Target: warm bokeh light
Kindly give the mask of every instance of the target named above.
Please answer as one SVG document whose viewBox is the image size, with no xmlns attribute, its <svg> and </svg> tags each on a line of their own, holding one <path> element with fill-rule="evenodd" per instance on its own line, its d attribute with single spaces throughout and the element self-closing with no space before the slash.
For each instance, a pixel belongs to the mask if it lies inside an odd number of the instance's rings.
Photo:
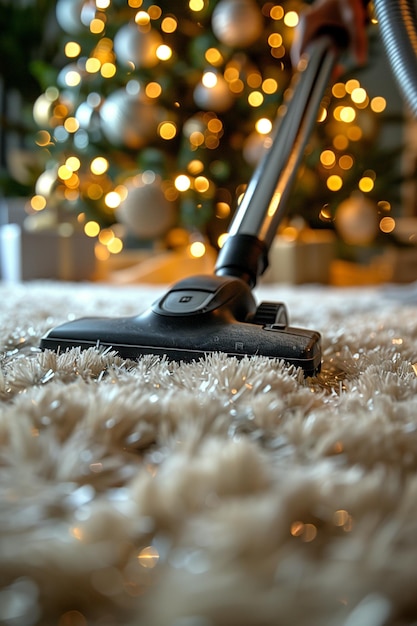
<svg viewBox="0 0 417 626">
<path fill-rule="evenodd" d="M 169 60 L 172 56 L 172 51 L 171 47 L 165 44 L 161 44 L 157 49 L 156 52 L 156 56 L 159 60 L 164 61 L 165 61 Z"/>
<path fill-rule="evenodd" d="M 196 176 L 201 173 L 204 169 L 204 165 L 202 161 L 198 159 L 192 159 L 188 164 L 187 168 L 190 173 L 191 174 L 195 176 Z"/>
<path fill-rule="evenodd" d="M 176 125 L 172 122 L 167 122 L 169 121 L 161 123 L 158 127 L 158 133 L 161 138 L 165 140 L 169 140 L 173 139 L 176 135 L 177 134 L 177 130 Z"/>
<path fill-rule="evenodd" d="M 356 87 L 351 93 L 351 98 L 352 100 L 356 105 L 365 103 L 366 102 L 368 97 L 365 89 L 361 87 Z"/>
<path fill-rule="evenodd" d="M 202 79 L 202 84 L 207 88 L 211 88 L 215 87 L 218 81 L 217 75 L 213 72 L 211 71 L 207 71 L 203 74 Z"/>
<path fill-rule="evenodd" d="M 284 16 L 284 22 L 287 27 L 293 28 L 297 26 L 299 22 L 299 17 L 297 12 L 292 10 L 289 10 Z"/>
<path fill-rule="evenodd" d="M 321 152 L 320 157 L 320 161 L 324 167 L 329 168 L 333 167 L 336 161 L 336 157 L 333 151 L 328 149 Z"/>
<path fill-rule="evenodd" d="M 332 86 L 332 93 L 334 97 L 339 98 L 343 98 L 346 94 L 346 87 L 344 83 L 338 82 Z"/>
<path fill-rule="evenodd" d="M 101 175 L 105 173 L 108 169 L 109 168 L 109 164 L 108 160 L 104 157 L 100 156 L 93 159 L 90 165 L 90 169 L 93 174 L 97 175 Z"/>
<path fill-rule="evenodd" d="M 327 178 L 326 184 L 327 186 L 330 191 L 337 191 L 341 189 L 343 185 L 343 181 L 341 177 L 338 175 L 332 175 Z"/>
<path fill-rule="evenodd" d="M 338 162 L 341 169 L 346 170 L 348 170 L 352 168 L 354 164 L 354 160 L 353 159 L 350 155 L 346 154 L 340 157 Z"/>
<path fill-rule="evenodd" d="M 284 10 L 282 6 L 280 5 L 275 5 L 271 8 L 270 12 L 270 16 L 272 19 L 277 21 L 282 19 L 284 15 Z"/>
<path fill-rule="evenodd" d="M 39 211 L 43 210 L 46 206 L 46 198 L 41 195 L 35 195 L 30 199 L 30 204 L 31 206 L 34 211 Z"/>
<path fill-rule="evenodd" d="M 198 192 L 203 193 L 209 190 L 210 185 L 209 181 L 206 177 L 202 176 L 197 176 L 194 182 L 194 187 Z"/>
<path fill-rule="evenodd" d="M 222 248 L 224 245 L 229 235 L 228 233 L 222 233 L 218 238 L 217 243 L 219 248 Z"/>
<path fill-rule="evenodd" d="M 65 75 L 64 82 L 65 80 L 66 85 L 70 87 L 74 87 L 80 84 L 81 80 L 81 76 L 79 72 L 75 70 L 69 70 Z"/>
<path fill-rule="evenodd" d="M 262 93 L 258 91 L 254 91 L 248 95 L 248 102 L 250 106 L 254 107 L 258 107 L 261 106 L 264 100 L 264 97 Z"/>
<path fill-rule="evenodd" d="M 371 109 L 376 113 L 380 113 L 384 111 L 386 107 L 386 99 L 380 96 L 375 96 L 377 97 L 372 98 L 370 104 Z"/>
<path fill-rule="evenodd" d="M 273 78 L 266 78 L 262 83 L 262 90 L 267 94 L 275 94 L 278 89 L 278 81 Z"/>
<path fill-rule="evenodd" d="M 347 93 L 352 94 L 354 90 L 360 88 L 360 84 L 358 80 L 356 79 L 350 79 L 345 83 L 346 91 Z"/>
<path fill-rule="evenodd" d="M 360 180 L 358 184 L 359 189 L 363 192 L 370 192 L 374 187 L 374 181 L 371 177 L 367 176 L 363 176 Z"/>
<path fill-rule="evenodd" d="M 354 121 L 356 117 L 356 112 L 354 108 L 350 106 L 337 106 L 334 111 L 334 118 L 345 123 L 349 123 Z"/>
<path fill-rule="evenodd" d="M 391 217 L 385 216 L 380 220 L 379 227 L 381 231 L 385 233 L 389 233 L 394 231 L 396 225 L 395 220 Z"/>
<path fill-rule="evenodd" d="M 105 26 L 105 22 L 99 18 L 95 18 L 91 20 L 90 25 L 90 29 L 91 33 L 95 34 L 99 34 L 104 31 Z"/>
<path fill-rule="evenodd" d="M 135 16 L 135 22 L 140 26 L 146 26 L 150 23 L 150 19 L 151 19 L 149 14 L 147 11 L 141 10 L 140 12 L 139 10 Z"/>
<path fill-rule="evenodd" d="M 191 184 L 191 181 L 189 177 L 183 174 L 176 176 L 174 183 L 177 190 L 182 192 L 186 191 L 190 188 Z"/>
<path fill-rule="evenodd" d="M 73 173 L 66 165 L 61 165 L 58 169 L 58 176 L 61 180 L 65 181 L 70 179 Z"/>
<path fill-rule="evenodd" d="M 120 195 L 115 191 L 110 191 L 112 192 L 107 193 L 104 199 L 106 206 L 112 209 L 115 209 L 120 205 L 121 201 Z"/>
<path fill-rule="evenodd" d="M 266 135 L 271 132 L 272 128 L 272 121 L 266 118 L 261 118 L 256 122 L 255 127 L 257 131 L 257 132 L 263 135 Z"/>
<path fill-rule="evenodd" d="M 120 238 L 116 237 L 115 236 L 107 246 L 108 250 L 113 254 L 119 254 L 123 249 L 123 242 Z"/>
<path fill-rule="evenodd" d="M 204 8 L 205 4 L 204 0 L 189 0 L 189 7 L 192 11 L 197 12 L 202 11 Z"/>
<path fill-rule="evenodd" d="M 65 120 L 64 125 L 64 127 L 67 132 L 71 133 L 75 133 L 79 128 L 79 124 L 78 120 L 74 117 L 69 117 Z"/>
<path fill-rule="evenodd" d="M 206 251 L 206 247 L 204 243 L 200 241 L 196 241 L 191 244 L 189 248 L 191 256 L 195 258 L 200 258 L 204 255 Z"/>
<path fill-rule="evenodd" d="M 84 230 L 85 234 L 89 237 L 95 237 L 99 234 L 100 230 L 100 226 L 97 222 L 92 220 L 93 221 L 88 221 L 84 226 Z"/>
<path fill-rule="evenodd" d="M 101 67 L 101 63 L 99 59 L 94 57 L 90 57 L 92 58 L 87 59 L 85 64 L 85 68 L 87 72 L 93 74 L 99 72 Z"/>
<path fill-rule="evenodd" d="M 214 47 L 208 49 L 205 53 L 205 57 L 208 63 L 209 63 L 214 66 L 218 66 L 222 64 L 224 60 L 222 55 L 220 51 L 216 48 L 212 48 Z"/>
<path fill-rule="evenodd" d="M 161 30 L 166 33 L 174 33 L 178 26 L 176 18 L 172 16 L 167 16 L 162 20 L 161 25 Z"/>
<path fill-rule="evenodd" d="M 145 90 L 147 97 L 152 98 L 152 99 L 157 98 L 161 95 L 162 91 L 162 89 L 161 85 L 157 82 L 151 82 L 146 85 Z"/>
<path fill-rule="evenodd" d="M 278 33 L 273 33 L 269 35 L 268 40 L 268 44 L 273 48 L 279 48 L 282 44 L 283 40 L 281 35 Z"/>
<path fill-rule="evenodd" d="M 73 58 L 77 57 L 80 53 L 81 51 L 81 47 L 79 43 L 78 42 L 70 41 L 65 44 L 64 51 L 65 55 L 69 58 Z"/>
<path fill-rule="evenodd" d="M 108 79 L 114 77 L 116 73 L 117 69 L 115 64 L 111 62 L 105 62 L 101 67 L 100 72 L 103 77 Z"/>
</svg>

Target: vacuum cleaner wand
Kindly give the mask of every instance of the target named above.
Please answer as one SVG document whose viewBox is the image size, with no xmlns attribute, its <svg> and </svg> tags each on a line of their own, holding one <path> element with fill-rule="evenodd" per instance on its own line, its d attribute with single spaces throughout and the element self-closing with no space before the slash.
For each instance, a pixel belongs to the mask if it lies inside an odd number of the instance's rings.
<svg viewBox="0 0 417 626">
<path fill-rule="evenodd" d="M 107 318 L 85 318 L 65 323 L 49 331 L 41 340 L 41 349 L 61 350 L 76 347 L 110 347 L 125 358 L 135 359 L 146 354 L 164 355 L 173 360 L 192 361 L 214 352 L 221 352 L 241 358 L 245 356 L 260 355 L 283 360 L 303 369 L 306 376 L 316 374 L 320 369 L 321 360 L 320 337 L 319 332 L 289 327 L 286 308 L 282 303 L 264 302 L 257 305 L 252 292 L 258 278 L 268 266 L 268 251 L 284 212 L 286 202 L 308 139 L 317 117 L 318 109 L 336 59 L 335 45 L 330 38 L 320 38 L 312 44 L 304 69 L 300 70 L 291 100 L 286 103 L 286 114 L 278 121 L 274 137 L 252 178 L 229 230 L 229 236 L 219 254 L 214 275 L 190 277 L 177 283 L 145 312 L 135 317 Z"/>
<path fill-rule="evenodd" d="M 228 237 L 218 257 L 214 273 L 239 276 L 255 286 L 257 278 L 264 272 L 267 266 L 267 256 L 279 225 L 285 214 L 290 193 L 307 143 L 317 119 L 317 113 L 332 72 L 337 56 L 335 45 L 329 37 L 322 37 L 311 44 L 308 59 L 295 77 L 290 101 L 284 104 L 285 114 L 276 121 L 273 137 L 251 179 L 237 211 L 229 228 Z"/>
</svg>

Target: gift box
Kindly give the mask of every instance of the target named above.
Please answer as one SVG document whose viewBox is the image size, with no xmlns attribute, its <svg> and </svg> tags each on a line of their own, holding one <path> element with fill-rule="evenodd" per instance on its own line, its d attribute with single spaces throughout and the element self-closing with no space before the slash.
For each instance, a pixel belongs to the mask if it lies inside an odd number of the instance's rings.
<svg viewBox="0 0 417 626">
<path fill-rule="evenodd" d="M 283 282 L 292 284 L 313 283 L 329 283 L 331 264 L 335 254 L 336 237 L 332 230 L 315 230 L 306 228 L 289 236 L 285 231 L 275 237 L 269 252 L 269 266 L 263 277 L 263 282 Z"/>
<path fill-rule="evenodd" d="M 40 215 L 34 214 L 26 198 L 0 198 L 0 279 L 7 282 L 13 282 L 44 279 L 73 281 L 88 280 L 92 279 L 95 273 L 96 263 L 94 248 L 95 244 L 94 240 L 86 236 L 84 232 L 79 230 L 79 226 L 68 223 L 49 223 Z"/>
<path fill-rule="evenodd" d="M 375 262 L 384 276 L 385 282 L 410 283 L 417 280 L 417 246 L 411 246 L 407 248 L 400 248 L 388 247 L 383 253 Z"/>
<path fill-rule="evenodd" d="M 14 282 L 41 279 L 76 281 L 93 279 L 95 267 L 94 241 L 81 232 L 64 233 L 62 229 L 26 232 L 21 225 L 12 223 L 0 226 L 0 279 L 7 282 Z"/>
</svg>

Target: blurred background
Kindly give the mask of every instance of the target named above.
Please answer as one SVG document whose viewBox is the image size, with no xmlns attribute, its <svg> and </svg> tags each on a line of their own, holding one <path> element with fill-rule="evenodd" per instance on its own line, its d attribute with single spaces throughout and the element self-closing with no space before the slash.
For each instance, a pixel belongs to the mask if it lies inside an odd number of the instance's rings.
<svg viewBox="0 0 417 626">
<path fill-rule="evenodd" d="M 46 279 L 168 282 L 194 271 L 209 271 L 276 117 L 286 99 L 293 71 L 289 53 L 299 15 L 306 5 L 299 1 L 237 0 L 63 0 L 0 0 L 0 271 L 2 280 Z M 346 71 L 328 91 L 296 181 L 285 222 L 281 226 L 271 250 L 271 266 L 263 280 L 297 283 L 320 282 L 342 285 L 417 280 L 417 203 L 416 192 L 417 130 L 398 93 L 370 9 L 368 64 L 358 70 L 347 56 Z"/>
</svg>

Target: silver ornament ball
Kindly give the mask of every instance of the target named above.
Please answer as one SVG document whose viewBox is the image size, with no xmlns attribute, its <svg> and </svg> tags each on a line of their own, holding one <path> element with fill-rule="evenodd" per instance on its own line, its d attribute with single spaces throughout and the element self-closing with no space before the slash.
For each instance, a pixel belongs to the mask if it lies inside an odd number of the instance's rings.
<svg viewBox="0 0 417 626">
<path fill-rule="evenodd" d="M 112 93 L 104 102 L 99 111 L 102 132 L 113 145 L 135 149 L 140 149 L 156 136 L 158 125 L 163 119 L 164 113 L 163 108 L 144 100 L 138 94 L 128 94 L 123 88 Z"/>
<path fill-rule="evenodd" d="M 220 0 L 213 11 L 212 18 L 212 28 L 215 35 L 221 42 L 229 46 L 244 48 L 250 46 L 258 40 L 262 33 L 264 24 L 262 14 L 258 5 L 254 0 Z"/>
<path fill-rule="evenodd" d="M 216 82 L 211 86 L 207 86 L 202 80 L 198 83 L 194 90 L 193 96 L 195 104 L 202 109 L 213 111 L 217 113 L 223 113 L 231 108 L 234 102 L 234 98 L 225 79 L 220 75 L 216 75 Z"/>
<path fill-rule="evenodd" d="M 358 193 L 351 196 L 345 200 L 341 202 L 336 211 L 335 218 L 335 224 L 337 231 L 345 243 L 352 245 L 369 245 L 376 237 L 378 230 L 378 220 L 377 207 L 373 201 Z"/>
<path fill-rule="evenodd" d="M 147 68 L 155 66 L 158 62 L 157 49 L 162 43 L 162 39 L 157 31 L 151 29 L 146 31 L 143 30 L 134 23 L 128 23 L 120 28 L 114 39 L 114 48 L 118 62 L 126 66 L 133 64 L 136 68 Z"/>
<path fill-rule="evenodd" d="M 175 211 L 174 204 L 166 199 L 161 188 L 160 182 L 157 176 L 155 182 L 148 184 L 141 184 L 137 186 L 132 184 L 128 185 L 128 194 L 126 198 L 117 209 L 116 216 L 119 221 L 127 227 L 129 233 L 134 235 L 140 239 L 152 240 L 164 236 L 174 224 L 175 220 Z"/>
</svg>

